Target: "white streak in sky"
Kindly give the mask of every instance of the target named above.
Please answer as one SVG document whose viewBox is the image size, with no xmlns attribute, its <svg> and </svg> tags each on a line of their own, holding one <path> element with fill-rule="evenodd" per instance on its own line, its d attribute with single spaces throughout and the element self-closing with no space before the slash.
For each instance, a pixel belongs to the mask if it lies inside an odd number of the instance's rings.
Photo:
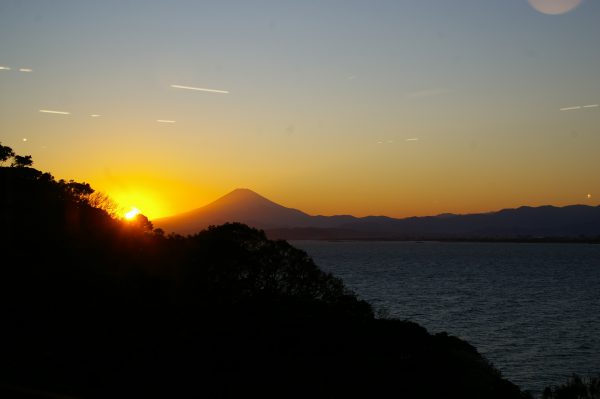
<svg viewBox="0 0 600 399">
<path fill-rule="evenodd" d="M 22 72 L 32 72 L 33 70 L 29 68 L 20 68 L 19 71 Z"/>
<path fill-rule="evenodd" d="M 417 141 L 420 139 L 416 138 L 409 138 L 405 140 L 408 142 L 413 141 Z"/>
<path fill-rule="evenodd" d="M 187 86 L 177 85 L 172 85 L 169 87 L 175 88 L 182 89 L 199 91 L 217 93 L 225 94 L 229 94 L 229 91 L 213 89 L 204 88 Z"/>
<path fill-rule="evenodd" d="M 567 111 L 572 110 L 581 109 L 581 106 L 574 106 L 570 107 L 560 108 L 560 111 Z"/>
<path fill-rule="evenodd" d="M 96 114 L 91 114 L 90 117 L 97 118 L 101 116 L 102 115 Z"/>
<path fill-rule="evenodd" d="M 586 105 L 582 107 L 584 108 L 591 108 L 600 107 L 600 104 L 589 104 L 591 105 Z"/>
<path fill-rule="evenodd" d="M 42 113 L 59 114 L 68 115 L 71 113 L 69 112 L 62 111 L 50 110 L 42 109 L 38 111 Z"/>
<path fill-rule="evenodd" d="M 4 66 L 0 66 L 0 70 L 11 70 L 11 68 L 9 67 Z"/>
<path fill-rule="evenodd" d="M 174 123 L 177 121 L 173 120 L 166 120 L 160 119 L 155 121 L 158 121 L 156 122 L 165 123 Z"/>
</svg>

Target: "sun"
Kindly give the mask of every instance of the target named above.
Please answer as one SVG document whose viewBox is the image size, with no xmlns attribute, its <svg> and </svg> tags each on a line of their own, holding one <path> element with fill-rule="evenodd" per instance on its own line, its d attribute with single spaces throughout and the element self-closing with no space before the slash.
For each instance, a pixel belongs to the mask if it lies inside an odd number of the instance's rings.
<svg viewBox="0 0 600 399">
<path fill-rule="evenodd" d="M 159 189 L 154 189 L 138 186 L 131 186 L 126 189 L 118 188 L 114 189 L 110 187 L 102 189 L 110 194 L 110 196 L 119 206 L 120 211 L 118 213 L 121 218 L 130 220 L 135 216 L 136 212 L 141 213 L 151 220 L 157 218 L 166 216 L 173 213 L 169 209 L 165 209 L 162 196 L 165 190 L 161 193 Z M 131 212 L 131 218 L 125 216 Z"/>
<path fill-rule="evenodd" d="M 125 217 L 127 220 L 131 220 L 141 213 L 142 212 L 138 209 L 134 207 L 132 207 L 131 210 L 125 213 Z"/>
</svg>

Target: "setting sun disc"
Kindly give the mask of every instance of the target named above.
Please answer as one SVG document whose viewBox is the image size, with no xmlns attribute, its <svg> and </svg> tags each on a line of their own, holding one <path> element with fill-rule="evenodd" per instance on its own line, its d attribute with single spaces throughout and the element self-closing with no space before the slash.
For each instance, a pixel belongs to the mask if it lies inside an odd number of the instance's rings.
<svg viewBox="0 0 600 399">
<path fill-rule="evenodd" d="M 136 216 L 141 213 L 140 210 L 134 207 L 131 210 L 126 213 L 125 214 L 125 218 L 130 220 L 134 218 Z"/>
</svg>

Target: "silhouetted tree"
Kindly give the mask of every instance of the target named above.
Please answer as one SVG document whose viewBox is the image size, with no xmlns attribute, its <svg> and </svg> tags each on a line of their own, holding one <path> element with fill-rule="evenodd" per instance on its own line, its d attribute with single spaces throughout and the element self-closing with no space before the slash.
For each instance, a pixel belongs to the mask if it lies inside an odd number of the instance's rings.
<svg viewBox="0 0 600 399">
<path fill-rule="evenodd" d="M 134 226 L 139 228 L 144 231 L 149 232 L 153 231 L 153 225 L 149 219 L 144 215 L 140 213 L 136 215 L 130 220 L 127 222 Z"/>
<path fill-rule="evenodd" d="M 574 373 L 564 384 L 554 387 L 546 387 L 543 392 L 542 399 L 600 399 L 600 376 L 584 378 Z"/>
<path fill-rule="evenodd" d="M 91 206 L 95 208 L 102 209 L 115 219 L 120 213 L 120 206 L 111 198 L 107 194 L 95 191 L 90 194 L 86 196 L 87 203 Z"/>
<path fill-rule="evenodd" d="M 94 191 L 88 183 L 80 183 L 73 180 L 66 181 L 62 178 L 58 183 L 65 193 L 66 193 L 73 199 L 79 202 L 88 202 L 88 197 L 94 193 Z"/>
<path fill-rule="evenodd" d="M 33 164 L 32 156 L 28 155 L 26 156 L 14 155 L 12 164 L 10 166 L 19 168 L 32 166 Z"/>
<path fill-rule="evenodd" d="M 15 156 L 15 154 L 11 147 L 5 146 L 3 146 L 0 142 L 0 165 L 1 165 L 6 161 L 11 158 Z"/>
</svg>

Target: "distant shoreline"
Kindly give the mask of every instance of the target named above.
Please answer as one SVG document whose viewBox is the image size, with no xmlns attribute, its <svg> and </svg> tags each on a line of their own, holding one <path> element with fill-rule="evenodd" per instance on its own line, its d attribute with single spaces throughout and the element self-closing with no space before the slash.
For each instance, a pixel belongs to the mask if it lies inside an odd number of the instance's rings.
<svg viewBox="0 0 600 399">
<path fill-rule="evenodd" d="M 383 238 L 378 238 L 277 238 L 289 241 L 316 241 L 339 242 L 396 242 L 419 243 L 500 243 L 519 243 L 542 244 L 550 243 L 581 244 L 600 244 L 600 238 L 586 239 L 560 238 L 533 238 L 529 239 L 521 238 L 471 238 L 459 239 L 455 238 L 441 239 L 413 239 L 391 238 Z"/>
</svg>

